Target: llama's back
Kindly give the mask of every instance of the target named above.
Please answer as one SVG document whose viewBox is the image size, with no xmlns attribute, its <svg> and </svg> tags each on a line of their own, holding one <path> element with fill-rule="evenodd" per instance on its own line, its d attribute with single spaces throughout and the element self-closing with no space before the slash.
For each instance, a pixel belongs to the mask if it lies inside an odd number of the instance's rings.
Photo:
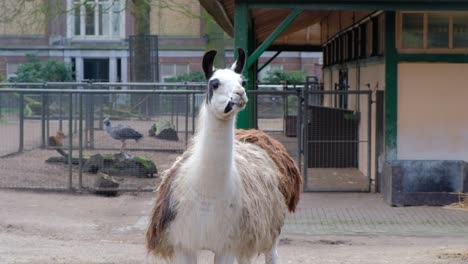
<svg viewBox="0 0 468 264">
<path fill-rule="evenodd" d="M 299 201 L 303 182 L 302 177 L 296 164 L 285 148 L 280 142 L 263 132 L 258 130 L 250 129 L 252 130 L 236 130 L 236 139 L 241 142 L 248 142 L 256 145 L 265 151 L 273 161 L 279 172 L 279 179 L 280 181 L 278 186 L 286 201 L 286 203 L 290 212 L 294 212 Z"/>
</svg>

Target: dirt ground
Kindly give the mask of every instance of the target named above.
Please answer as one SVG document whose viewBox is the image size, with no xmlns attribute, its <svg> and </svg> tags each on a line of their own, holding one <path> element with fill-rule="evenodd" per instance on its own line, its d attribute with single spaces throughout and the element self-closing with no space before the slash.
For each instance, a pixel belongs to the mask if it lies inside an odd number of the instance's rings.
<svg viewBox="0 0 468 264">
<path fill-rule="evenodd" d="M 89 195 L 78 195 L 55 193 L 43 193 L 0 190 L 0 255 L 0 263 L 33 263 L 40 264 L 63 263 L 78 264 L 111 263 L 165 263 L 146 254 L 144 243 L 144 237 L 149 215 L 151 210 L 153 193 L 125 194 L 112 198 Z M 397 236 L 373 234 L 360 235 L 308 236 L 297 234 L 283 234 L 279 247 L 280 263 L 312 263 L 316 264 L 347 263 L 377 264 L 382 263 L 424 264 L 435 263 L 442 264 L 455 263 L 468 263 L 468 238 L 461 236 Z M 211 254 L 204 252 L 199 257 L 199 263 L 210 263 Z M 262 258 L 258 258 L 255 263 L 262 263 Z"/>
</svg>

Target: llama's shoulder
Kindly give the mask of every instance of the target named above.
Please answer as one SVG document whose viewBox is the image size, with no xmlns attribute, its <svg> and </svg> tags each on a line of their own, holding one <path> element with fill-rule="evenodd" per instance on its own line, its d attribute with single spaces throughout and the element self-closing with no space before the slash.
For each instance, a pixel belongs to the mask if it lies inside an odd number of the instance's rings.
<svg viewBox="0 0 468 264">
<path fill-rule="evenodd" d="M 156 203 L 153 209 L 151 221 L 146 235 L 147 241 L 146 245 L 149 252 L 165 257 L 170 257 L 173 253 L 173 249 L 172 245 L 167 244 L 167 239 L 165 239 L 167 229 L 169 225 L 175 218 L 177 214 L 176 207 L 176 202 L 174 199 L 172 192 L 174 183 L 177 179 L 180 170 L 184 163 L 190 157 L 190 151 L 187 151 L 177 158 L 172 167 L 164 171 L 161 176 L 162 180 L 156 192 Z"/>
<path fill-rule="evenodd" d="M 274 162 L 279 173 L 279 188 L 282 194 L 284 195 L 289 211 L 294 212 L 299 201 L 301 190 L 302 192 L 302 177 L 296 163 L 288 153 L 285 147 L 277 140 L 262 131 L 252 129 L 248 130 L 236 130 L 236 139 L 240 142 L 253 144 L 264 150 L 268 155 L 270 159 Z"/>
</svg>

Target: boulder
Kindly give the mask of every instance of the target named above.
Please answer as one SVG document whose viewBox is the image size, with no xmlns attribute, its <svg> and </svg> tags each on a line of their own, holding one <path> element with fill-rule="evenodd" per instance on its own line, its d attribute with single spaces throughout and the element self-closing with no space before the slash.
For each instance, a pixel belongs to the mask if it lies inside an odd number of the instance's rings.
<svg viewBox="0 0 468 264">
<path fill-rule="evenodd" d="M 157 174 L 157 168 L 153 161 L 150 160 L 143 157 L 133 156 L 125 153 L 123 154 L 118 153 L 113 155 L 111 154 L 97 154 L 90 157 L 83 167 L 83 171 L 91 173 L 97 173 L 99 172 L 107 174 L 111 176 L 127 176 L 146 177 L 150 178 Z"/>
<path fill-rule="evenodd" d="M 178 141 L 179 140 L 177 132 L 174 125 L 168 121 L 164 120 L 159 120 L 161 121 L 158 121 L 152 125 L 148 132 L 149 136 L 155 137 L 161 139 L 174 141 Z"/>
<path fill-rule="evenodd" d="M 94 186 L 95 191 L 93 192 L 96 194 L 110 196 L 117 196 L 118 194 L 118 189 L 120 184 L 113 178 L 110 176 L 100 172 L 96 179 Z"/>
</svg>

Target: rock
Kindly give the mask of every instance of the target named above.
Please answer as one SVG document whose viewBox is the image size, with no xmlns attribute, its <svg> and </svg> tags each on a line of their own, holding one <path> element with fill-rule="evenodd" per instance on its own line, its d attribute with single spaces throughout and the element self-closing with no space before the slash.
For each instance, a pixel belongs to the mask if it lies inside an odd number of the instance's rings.
<svg viewBox="0 0 468 264">
<path fill-rule="evenodd" d="M 118 194 L 118 189 L 120 184 L 114 179 L 110 176 L 100 172 L 96 179 L 94 186 L 95 190 L 94 193 L 97 194 L 109 196 L 117 196 Z M 106 189 L 110 189 L 111 190 L 106 190 Z"/>
<path fill-rule="evenodd" d="M 51 163 L 63 163 L 68 164 L 68 158 L 66 158 L 62 156 L 63 157 L 50 157 L 44 162 Z M 79 163 L 79 158 L 72 158 L 72 164 L 74 165 L 78 165 Z M 84 163 L 82 164 L 86 164 L 87 160 L 88 159 L 83 158 L 82 162 Z"/>
<path fill-rule="evenodd" d="M 110 154 L 104 155 L 98 154 L 91 156 L 85 164 L 83 168 L 85 172 L 94 173 L 100 172 L 105 173 L 112 176 L 125 176 L 148 177 L 154 177 L 154 175 L 158 173 L 157 168 L 153 161 L 147 159 L 142 157 L 134 156 L 124 153 L 123 154 L 117 153 L 119 154 L 109 155 Z"/>
<path fill-rule="evenodd" d="M 166 140 L 177 141 L 179 140 L 177 132 L 174 125 L 168 121 L 162 120 L 160 120 L 152 125 L 148 132 L 149 136 L 152 136 L 157 138 Z"/>
</svg>

